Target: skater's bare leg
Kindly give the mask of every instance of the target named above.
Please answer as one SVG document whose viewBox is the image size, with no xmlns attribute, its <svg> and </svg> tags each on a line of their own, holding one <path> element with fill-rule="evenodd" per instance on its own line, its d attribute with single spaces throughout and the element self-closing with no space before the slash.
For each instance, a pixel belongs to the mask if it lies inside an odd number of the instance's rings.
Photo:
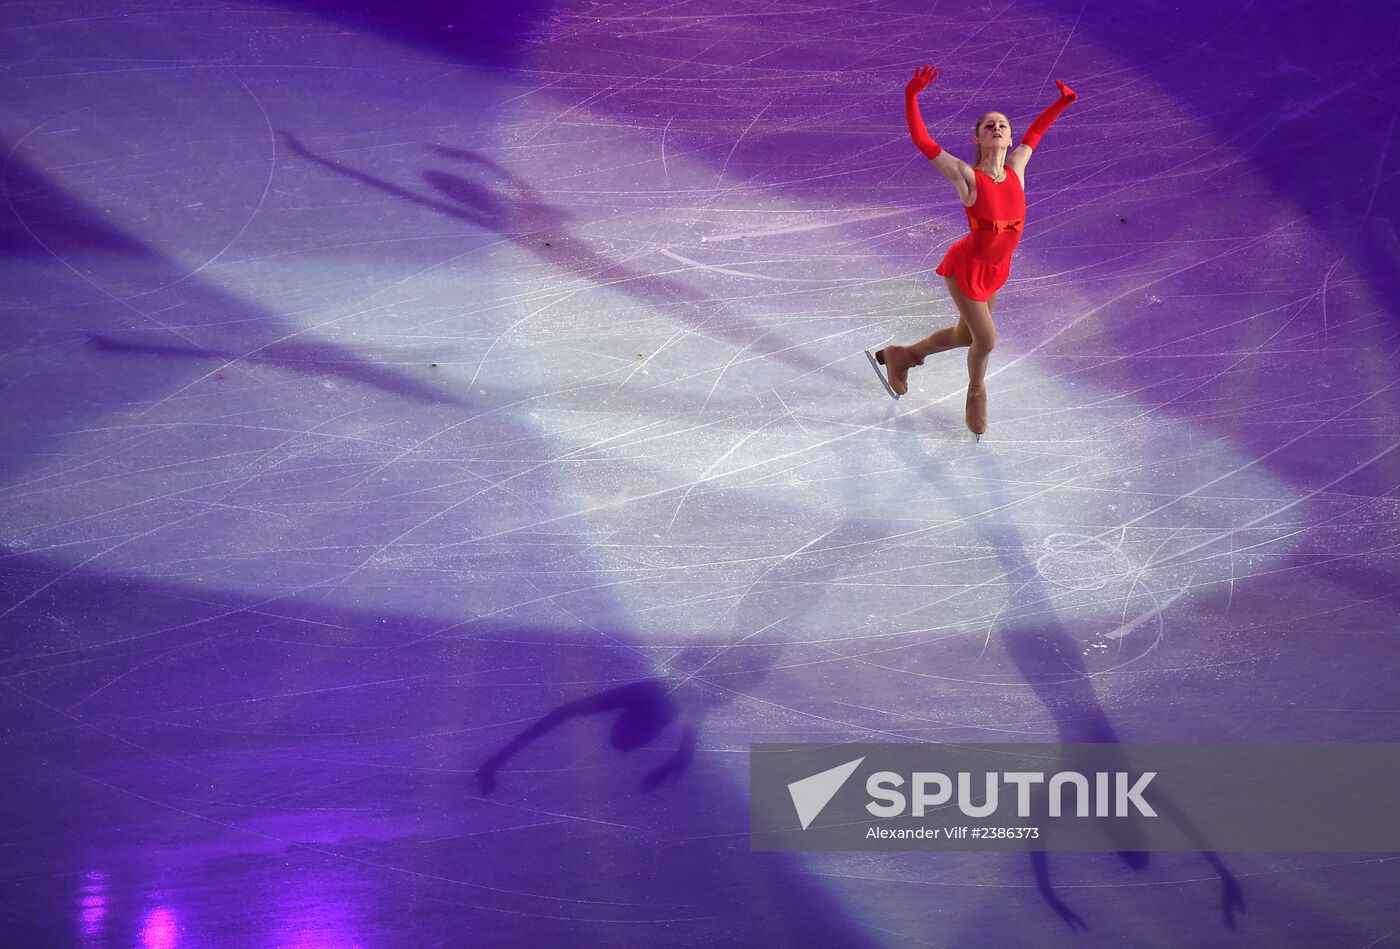
<svg viewBox="0 0 1400 949">
<path fill-rule="evenodd" d="M 906 348 L 921 360 L 929 356 L 952 349 L 969 346 L 972 340 L 971 334 L 960 317 L 957 326 L 941 329 Z"/>
<path fill-rule="evenodd" d="M 922 365 L 926 357 L 952 349 L 970 347 L 976 339 L 959 305 L 959 319 L 957 325 L 938 330 L 921 340 L 909 346 L 892 345 L 877 353 L 877 360 L 887 367 L 891 385 L 900 395 L 907 391 L 907 374 L 910 368 Z M 960 298 L 975 306 L 978 302 L 969 300 L 960 292 L 952 278 L 945 278 L 955 302 Z M 1000 290 L 990 295 L 985 305 L 988 313 L 988 325 L 990 325 L 990 312 L 994 310 Z M 984 354 L 981 360 L 982 371 L 985 372 L 986 359 Z M 994 328 L 990 334 L 994 345 Z"/>
<path fill-rule="evenodd" d="M 905 348 L 909 350 L 917 359 L 919 364 L 925 358 L 951 349 L 969 347 L 973 341 L 973 336 L 960 312 L 958 323 L 954 326 L 938 330 L 921 340 Z M 1000 290 L 991 294 L 987 303 L 988 310 L 994 312 Z M 945 277 L 951 292 L 957 291 L 957 286 L 953 279 Z"/>
<path fill-rule="evenodd" d="M 970 337 L 968 356 L 969 385 L 982 386 L 989 357 L 995 346 L 996 334 L 991 308 L 996 295 L 985 302 L 972 300 L 962 293 L 952 278 L 945 278 L 951 296 L 960 314 L 959 330 L 966 329 Z"/>
<path fill-rule="evenodd" d="M 984 302 L 969 299 L 948 277 L 949 291 L 961 316 L 960 326 L 965 325 L 972 338 L 968 350 L 968 365 L 969 381 L 965 414 L 965 418 L 968 428 L 979 437 L 986 431 L 988 418 L 987 397 L 984 381 L 989 357 L 995 345 L 996 336 L 991 307 L 994 299 Z"/>
</svg>

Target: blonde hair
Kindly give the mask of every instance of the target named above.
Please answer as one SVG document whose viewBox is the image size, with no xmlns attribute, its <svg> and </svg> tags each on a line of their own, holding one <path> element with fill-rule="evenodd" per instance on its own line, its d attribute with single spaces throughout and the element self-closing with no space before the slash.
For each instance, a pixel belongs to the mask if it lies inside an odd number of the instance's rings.
<svg viewBox="0 0 1400 949">
<path fill-rule="evenodd" d="M 1010 135 L 1011 126 L 1010 119 L 1003 113 L 994 110 L 983 113 L 977 120 L 974 125 L 974 138 L 976 142 L 976 148 L 974 160 L 972 164 L 974 168 L 980 165 L 982 155 L 980 141 L 976 141 L 980 136 L 980 127 L 984 119 L 990 115 L 999 115 L 1007 119 L 1008 129 L 1008 139 Z"/>
</svg>

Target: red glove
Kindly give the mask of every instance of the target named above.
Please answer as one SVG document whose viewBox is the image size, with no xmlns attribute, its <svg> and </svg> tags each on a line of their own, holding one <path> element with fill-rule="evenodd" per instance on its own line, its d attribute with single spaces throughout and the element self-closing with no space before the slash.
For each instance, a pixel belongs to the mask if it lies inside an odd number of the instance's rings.
<svg viewBox="0 0 1400 949">
<path fill-rule="evenodd" d="M 935 159 L 943 150 L 929 135 L 920 114 L 917 104 L 917 95 L 938 75 L 936 67 L 927 65 L 917 69 L 905 89 L 906 119 L 912 138 L 917 148 L 930 160 Z"/>
<path fill-rule="evenodd" d="M 1071 103 L 1078 100 L 1078 94 L 1060 80 L 1055 81 L 1061 92 L 1060 98 L 1043 112 L 1031 125 L 1023 137 L 1022 143 L 1033 149 L 1038 146 L 1040 139 L 1063 110 Z"/>
</svg>

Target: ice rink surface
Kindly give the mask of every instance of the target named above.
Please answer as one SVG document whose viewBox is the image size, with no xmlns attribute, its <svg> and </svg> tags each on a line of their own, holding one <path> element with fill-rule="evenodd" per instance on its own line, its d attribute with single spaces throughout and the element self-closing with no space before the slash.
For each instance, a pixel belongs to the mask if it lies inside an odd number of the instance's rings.
<svg viewBox="0 0 1400 949">
<path fill-rule="evenodd" d="M 0 494 L 0 922 L 5 946 L 30 947 L 842 946 L 1400 946 L 1400 862 L 1385 854 L 1257 854 L 1053 855 L 1042 869 L 1019 854 L 760 854 L 747 849 L 747 746 L 756 741 L 1398 741 L 1400 190 L 1400 11 L 1387 3 L 998 0 L 965 3 L 568 0 L 506 4 L 43 0 L 0 7 L 0 114 L 4 114 Z M 1005 111 L 1016 140 L 1066 80 L 1080 93 L 1030 160 L 1026 231 L 997 307 L 989 434 L 976 445 L 962 423 L 963 354 L 931 357 L 898 403 L 887 398 L 861 352 L 952 324 L 956 313 L 934 265 L 967 226 L 956 193 L 908 141 L 902 84 L 925 61 L 942 73 L 920 100 L 932 136 L 966 161 L 980 112 Z"/>
</svg>

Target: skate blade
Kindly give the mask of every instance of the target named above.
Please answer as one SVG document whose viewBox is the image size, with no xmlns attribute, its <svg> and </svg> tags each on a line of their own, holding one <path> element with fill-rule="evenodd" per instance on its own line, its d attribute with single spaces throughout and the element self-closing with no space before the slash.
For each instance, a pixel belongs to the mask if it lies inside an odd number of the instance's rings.
<svg viewBox="0 0 1400 949">
<path fill-rule="evenodd" d="M 891 398 L 898 401 L 901 396 L 893 390 L 875 357 L 869 350 L 865 350 L 864 352 L 872 368 L 879 379 L 882 385 Z"/>
</svg>

